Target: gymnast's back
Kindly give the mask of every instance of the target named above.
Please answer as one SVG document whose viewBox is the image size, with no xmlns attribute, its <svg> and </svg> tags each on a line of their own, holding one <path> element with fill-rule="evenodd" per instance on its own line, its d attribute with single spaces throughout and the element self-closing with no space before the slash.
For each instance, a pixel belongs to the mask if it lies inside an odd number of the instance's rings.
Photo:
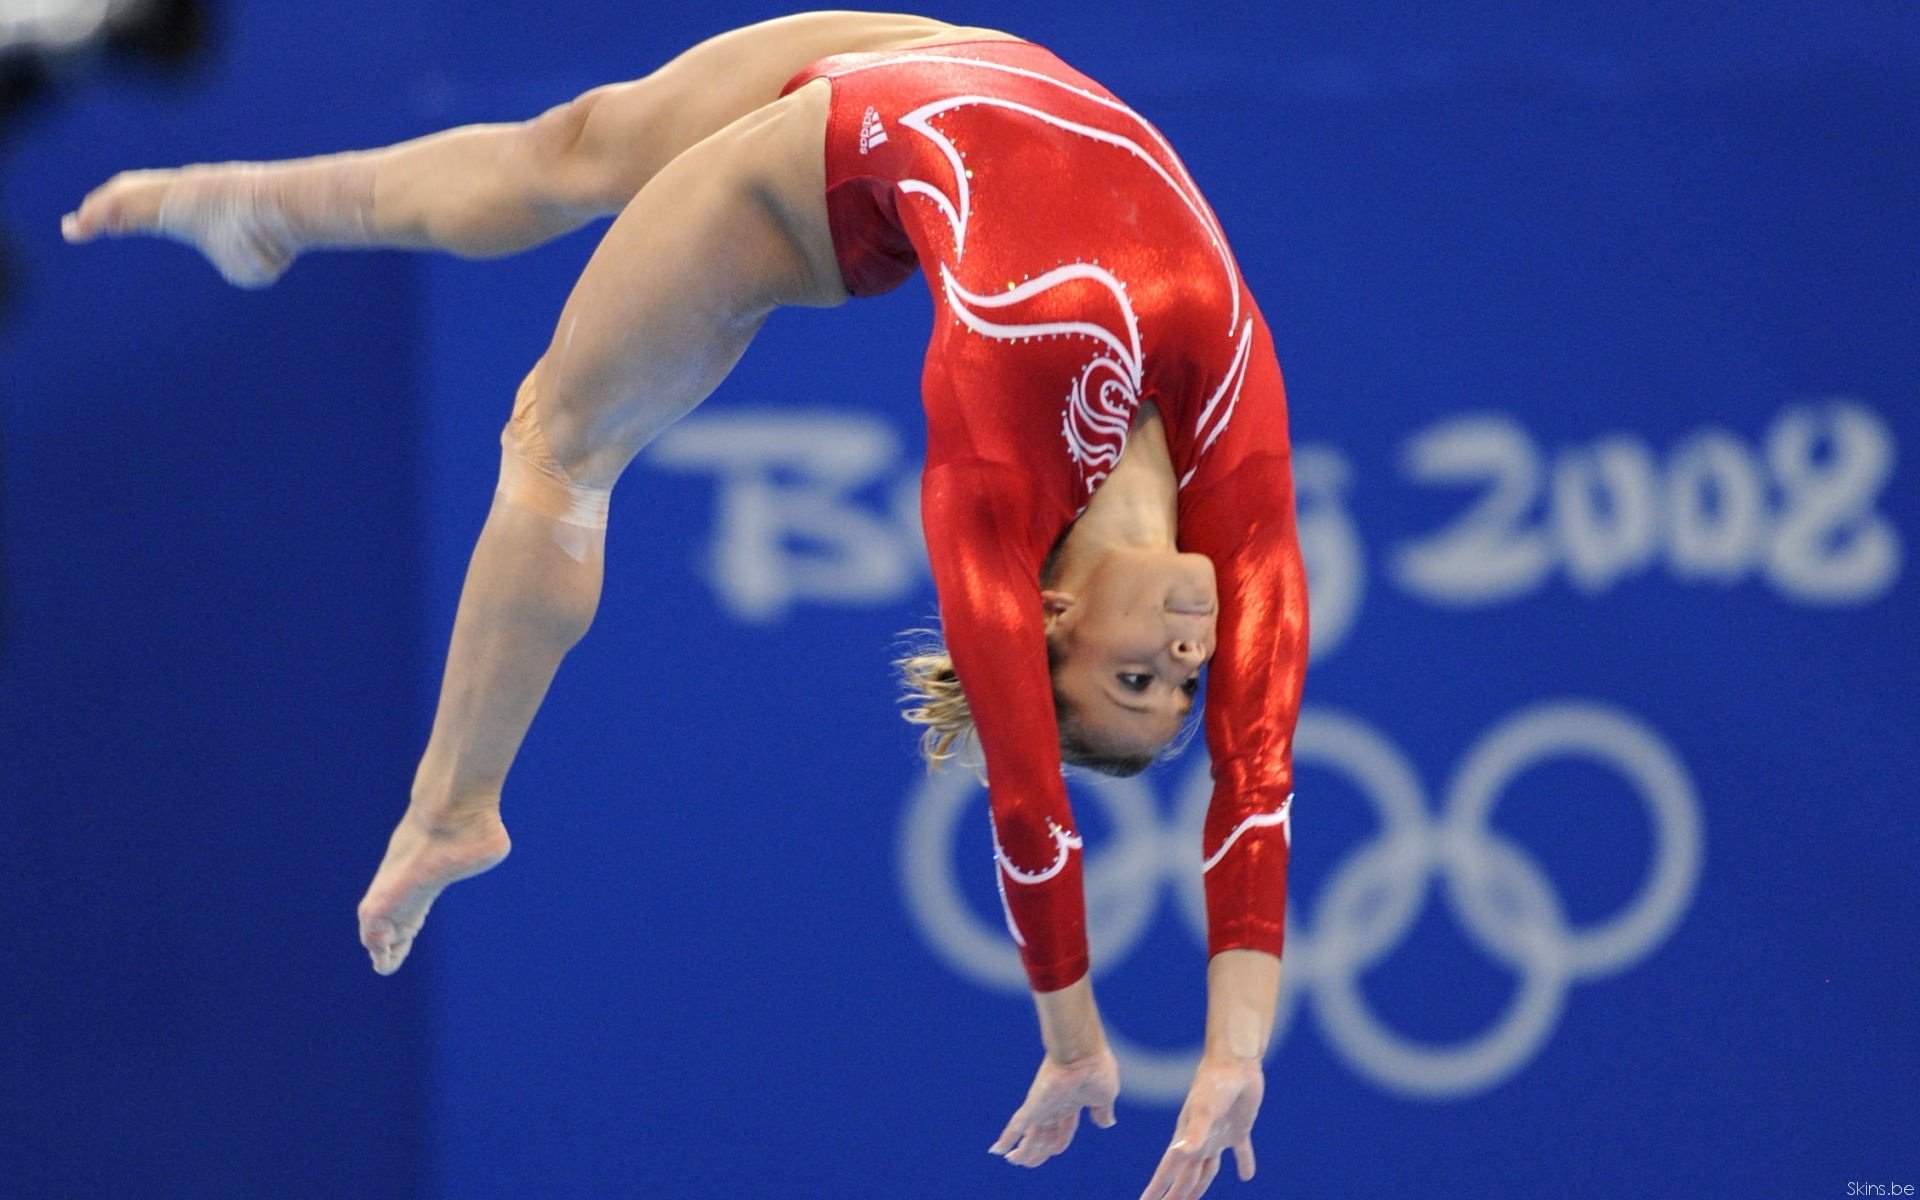
<svg viewBox="0 0 1920 1200">
<path fill-rule="evenodd" d="M 825 145 L 828 219 L 843 280 L 854 297 L 883 294 L 923 268 L 937 310 L 925 381 L 931 463 L 956 455 L 1044 470 L 1050 495 L 1075 513 L 1114 465 L 1138 406 L 1150 400 L 1164 414 L 1175 465 L 1189 481 L 1208 455 L 1229 456 L 1219 392 L 1244 370 L 1250 342 L 1265 333 L 1216 218 L 1164 136 L 1106 89 L 1032 42 L 984 38 L 909 49 L 831 56 L 800 71 L 785 91 L 825 78 L 833 89 Z M 1276 388 L 1261 406 L 1274 408 L 1260 441 L 1284 447 L 1284 402 Z"/>
</svg>

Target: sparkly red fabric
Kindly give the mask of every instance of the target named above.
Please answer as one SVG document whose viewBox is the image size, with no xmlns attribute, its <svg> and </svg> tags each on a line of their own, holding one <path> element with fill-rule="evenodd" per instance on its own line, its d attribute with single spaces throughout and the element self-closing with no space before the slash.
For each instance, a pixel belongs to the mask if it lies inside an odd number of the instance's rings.
<svg viewBox="0 0 1920 1200">
<path fill-rule="evenodd" d="M 1210 209 L 1161 135 L 1097 84 L 1029 42 L 985 41 L 825 59 L 797 75 L 787 90 L 824 77 L 833 89 L 826 149 L 829 217 L 843 275 L 853 295 L 880 294 L 924 268 L 935 305 L 935 325 L 922 376 L 928 435 L 922 514 L 947 641 L 984 750 L 1005 914 L 1034 988 L 1051 991 L 1077 980 L 1088 968 L 1080 841 L 1063 782 L 1037 582 L 1044 556 L 1120 456 L 1135 408 L 1150 400 L 1163 415 L 1179 484 L 1179 544 L 1213 559 L 1222 591 L 1217 652 L 1208 670 L 1205 727 L 1216 779 L 1202 846 L 1211 952 L 1240 946 L 1280 953 L 1284 924 L 1292 741 L 1307 657 L 1307 589 L 1296 540 L 1284 387 L 1266 328 Z"/>
</svg>

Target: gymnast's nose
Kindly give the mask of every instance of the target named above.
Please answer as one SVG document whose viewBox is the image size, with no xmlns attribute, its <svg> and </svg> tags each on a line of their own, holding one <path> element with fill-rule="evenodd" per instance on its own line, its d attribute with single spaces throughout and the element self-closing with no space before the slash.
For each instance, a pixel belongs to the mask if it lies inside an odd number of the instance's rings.
<svg viewBox="0 0 1920 1200">
<path fill-rule="evenodd" d="M 1205 661 L 1205 649 L 1198 640 L 1176 639 L 1169 646 L 1170 653 L 1176 662 L 1185 667 L 1198 667 Z"/>
</svg>

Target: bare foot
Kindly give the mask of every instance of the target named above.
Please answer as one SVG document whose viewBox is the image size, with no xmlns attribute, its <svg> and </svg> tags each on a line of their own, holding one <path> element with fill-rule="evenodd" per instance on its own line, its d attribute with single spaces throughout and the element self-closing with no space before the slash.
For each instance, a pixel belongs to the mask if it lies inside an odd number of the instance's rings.
<svg viewBox="0 0 1920 1200">
<path fill-rule="evenodd" d="M 370 953 L 374 970 L 383 976 L 396 972 L 405 960 L 433 902 L 447 886 L 489 870 L 506 858 L 511 842 L 496 810 L 490 809 L 444 821 L 429 821 L 410 809 L 392 835 L 384 858 L 358 910 L 361 941 Z"/>
<path fill-rule="evenodd" d="M 255 289 L 271 284 L 283 274 L 301 248 L 289 222 L 277 205 L 261 201 L 262 169 L 249 163 L 176 169 L 122 172 L 88 195 L 76 211 L 62 218 L 62 234 L 69 243 L 85 243 L 101 236 L 147 234 L 169 237 L 197 248 L 231 284 Z"/>
</svg>

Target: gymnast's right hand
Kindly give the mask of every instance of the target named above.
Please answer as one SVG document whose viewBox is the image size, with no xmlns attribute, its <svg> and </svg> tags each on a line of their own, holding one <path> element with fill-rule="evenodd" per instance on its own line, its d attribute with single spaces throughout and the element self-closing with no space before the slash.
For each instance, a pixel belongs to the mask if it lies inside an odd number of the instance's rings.
<svg viewBox="0 0 1920 1200">
<path fill-rule="evenodd" d="M 1077 1130 L 1082 1109 L 1087 1108 L 1094 1123 L 1104 1129 L 1115 1125 L 1114 1104 L 1119 1088 L 1118 1064 L 1110 1049 L 1103 1046 L 1093 1053 L 1069 1062 L 1057 1062 L 1050 1054 L 1044 1058 L 1022 1106 L 1017 1110 L 990 1151 L 1019 1166 L 1036 1167 L 1066 1149 Z"/>
</svg>

